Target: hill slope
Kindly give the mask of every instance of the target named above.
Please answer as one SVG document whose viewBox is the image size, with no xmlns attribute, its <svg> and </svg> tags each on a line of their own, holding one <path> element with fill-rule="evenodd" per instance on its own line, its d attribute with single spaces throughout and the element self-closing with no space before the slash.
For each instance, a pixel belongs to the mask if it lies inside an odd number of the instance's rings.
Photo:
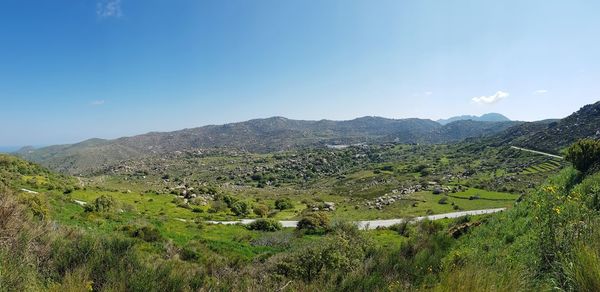
<svg viewBox="0 0 600 292">
<path fill-rule="evenodd" d="M 222 125 L 215 125 L 164 133 L 153 132 L 142 135 L 111 140 L 93 139 L 76 144 L 52 146 L 39 149 L 24 148 L 16 154 L 31 161 L 37 162 L 56 170 L 73 174 L 84 173 L 94 169 L 103 168 L 125 159 L 138 159 L 146 156 L 191 149 L 225 147 L 260 153 L 286 150 L 301 147 L 309 147 L 330 144 L 377 143 L 386 142 L 415 143 L 443 143 L 459 141 L 469 137 L 485 136 L 500 132 L 515 123 L 498 123 L 467 121 L 460 121 L 443 126 L 431 120 L 415 119 L 389 119 L 377 117 L 364 117 L 346 121 L 332 121 L 328 120 L 310 121 L 292 120 L 280 117 L 275 117 Z"/>
<path fill-rule="evenodd" d="M 576 112 L 561 120 L 547 120 L 529 123 L 524 123 L 510 128 L 486 140 L 496 145 L 513 145 L 547 152 L 556 153 L 578 140 L 584 138 L 600 138 L 600 101 L 593 104 L 587 105 Z"/>
</svg>

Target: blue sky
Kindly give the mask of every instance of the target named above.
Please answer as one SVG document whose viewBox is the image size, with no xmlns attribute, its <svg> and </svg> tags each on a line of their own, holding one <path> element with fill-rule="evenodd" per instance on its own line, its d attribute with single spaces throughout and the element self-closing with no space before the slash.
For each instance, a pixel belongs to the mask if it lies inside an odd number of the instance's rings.
<svg viewBox="0 0 600 292">
<path fill-rule="evenodd" d="M 0 7 L 0 145 L 41 145 L 76 142 L 92 137 L 111 138 L 153 131 L 163 131 L 273 116 L 282 116 L 298 119 L 348 119 L 368 115 L 396 118 L 416 117 L 437 119 L 456 115 L 500 112 L 513 119 L 534 120 L 566 116 L 583 105 L 600 100 L 600 17 L 600 1 L 485 1 L 440 1 L 264 0 L 119 0 L 2 0 Z"/>
</svg>

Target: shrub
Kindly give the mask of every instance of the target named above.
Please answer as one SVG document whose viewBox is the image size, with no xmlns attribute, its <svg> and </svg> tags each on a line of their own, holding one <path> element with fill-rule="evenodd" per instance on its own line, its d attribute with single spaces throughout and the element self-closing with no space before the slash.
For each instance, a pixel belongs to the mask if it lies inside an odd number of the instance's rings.
<svg viewBox="0 0 600 292">
<path fill-rule="evenodd" d="M 282 248 L 286 249 L 290 247 L 293 237 L 292 233 L 279 232 L 274 233 L 264 233 L 261 237 L 254 239 L 250 242 L 252 246 L 260 246 L 278 248 Z"/>
<path fill-rule="evenodd" d="M 438 202 L 438 204 L 448 204 L 448 197 L 442 197 Z"/>
<path fill-rule="evenodd" d="M 172 200 L 172 204 L 173 203 L 179 207 L 184 208 L 189 208 L 189 206 L 185 199 L 180 197 L 176 197 Z"/>
<path fill-rule="evenodd" d="M 85 204 L 84 206 L 83 204 L 84 212 L 93 212 L 95 211 L 95 207 L 91 204 Z"/>
<path fill-rule="evenodd" d="M 316 213 L 311 213 L 305 216 L 298 222 L 297 226 L 297 230 L 303 231 L 308 234 L 312 234 L 323 233 L 329 228 L 330 220 L 327 214 L 323 212 L 314 212 Z"/>
<path fill-rule="evenodd" d="M 280 198 L 275 201 L 275 207 L 280 210 L 294 209 L 294 205 L 292 201 L 288 198 Z"/>
<path fill-rule="evenodd" d="M 409 220 L 406 220 L 400 223 L 396 224 L 395 224 L 389 227 L 389 229 L 395 231 L 400 235 L 405 237 L 409 237 Z"/>
<path fill-rule="evenodd" d="M 277 265 L 277 271 L 280 273 L 290 277 L 302 279 L 306 282 L 313 282 L 321 278 L 333 278 L 343 274 L 347 274 L 360 268 L 372 246 L 370 240 L 369 242 L 354 224 L 340 223 L 331 228 L 333 232 L 320 241 L 311 243 L 301 249 L 294 252 L 283 259 Z M 324 279 L 325 283 L 329 280 Z"/>
<path fill-rule="evenodd" d="M 226 211 L 227 207 L 227 205 L 222 201 L 214 201 L 210 203 L 212 204 L 208 210 L 209 213 L 217 213 Z"/>
<path fill-rule="evenodd" d="M 43 219 L 47 217 L 49 213 L 48 202 L 40 196 L 26 194 L 19 196 L 19 202 L 27 206 L 27 209 L 31 211 L 34 216 L 40 219 Z"/>
<path fill-rule="evenodd" d="M 591 168 L 596 166 L 600 161 L 600 141 L 592 139 L 582 139 L 572 145 L 567 149 L 565 159 L 573 164 L 576 169 L 586 174 Z"/>
<path fill-rule="evenodd" d="M 450 227 L 458 226 L 463 224 L 471 222 L 471 216 L 467 215 L 463 216 L 455 218 L 449 226 Z"/>
<path fill-rule="evenodd" d="M 234 203 L 233 203 L 230 208 L 233 213 L 237 216 L 245 216 L 249 214 L 249 208 L 247 203 L 243 201 L 238 201 Z"/>
<path fill-rule="evenodd" d="M 141 239 L 147 242 L 154 242 L 162 240 L 162 236 L 157 228 L 153 226 L 142 226 L 126 225 L 121 228 L 121 230 L 126 232 L 129 236 Z"/>
<path fill-rule="evenodd" d="M 277 231 L 282 229 L 282 227 L 281 223 L 275 220 L 271 219 L 257 219 L 257 220 L 247 225 L 248 230 L 253 230 L 271 232 Z"/>
<path fill-rule="evenodd" d="M 238 200 L 238 199 L 232 196 L 228 195 L 224 195 L 222 199 L 227 205 L 228 208 L 232 208 L 233 204 L 239 201 Z"/>
<path fill-rule="evenodd" d="M 417 225 L 417 229 L 419 234 L 429 235 L 433 235 L 435 234 L 443 228 L 442 224 L 436 221 L 426 220 L 421 220 Z"/>
<path fill-rule="evenodd" d="M 116 202 L 112 196 L 108 195 L 101 195 L 101 196 L 95 199 L 92 205 L 93 205 L 93 211 L 100 212 L 108 212 L 112 210 L 113 210 L 116 205 Z"/>
<path fill-rule="evenodd" d="M 264 217 L 268 215 L 269 211 L 269 209 L 266 205 L 260 204 L 256 204 L 255 206 L 254 204 L 253 210 L 254 214 L 255 214 L 260 217 Z"/>
</svg>

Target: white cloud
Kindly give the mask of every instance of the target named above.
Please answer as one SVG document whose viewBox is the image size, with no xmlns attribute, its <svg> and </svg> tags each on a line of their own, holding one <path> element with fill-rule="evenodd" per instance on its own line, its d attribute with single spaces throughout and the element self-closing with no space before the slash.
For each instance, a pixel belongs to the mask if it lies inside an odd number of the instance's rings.
<svg viewBox="0 0 600 292">
<path fill-rule="evenodd" d="M 96 8 L 96 12 L 98 16 L 102 18 L 115 17 L 122 17 L 121 0 L 100 0 L 97 4 Z"/>
<path fill-rule="evenodd" d="M 479 104 L 493 104 L 509 96 L 508 92 L 499 91 L 494 94 L 490 96 L 484 96 L 476 97 L 472 98 L 472 101 Z"/>
<path fill-rule="evenodd" d="M 105 104 L 105 101 L 103 100 L 96 100 L 90 103 L 92 104 L 90 105 L 95 106 L 100 106 Z"/>
<path fill-rule="evenodd" d="M 427 96 L 429 96 L 433 94 L 433 92 L 431 91 L 426 91 L 424 94 Z"/>
<path fill-rule="evenodd" d="M 541 89 L 534 91 L 534 94 L 538 95 L 542 95 L 548 93 L 548 90 L 544 89 Z"/>
</svg>

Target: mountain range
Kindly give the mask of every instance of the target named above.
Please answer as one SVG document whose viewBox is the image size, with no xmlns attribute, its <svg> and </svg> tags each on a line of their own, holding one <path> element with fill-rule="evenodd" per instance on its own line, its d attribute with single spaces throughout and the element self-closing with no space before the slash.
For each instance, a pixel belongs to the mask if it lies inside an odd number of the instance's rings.
<svg viewBox="0 0 600 292">
<path fill-rule="evenodd" d="M 449 118 L 447 119 L 441 119 L 437 120 L 437 122 L 443 125 L 445 125 L 456 121 L 469 120 L 475 121 L 494 122 L 506 122 L 511 121 L 510 119 L 503 115 L 498 113 L 489 113 L 481 116 L 467 115 L 458 116 Z"/>
<path fill-rule="evenodd" d="M 170 132 L 153 132 L 141 135 L 110 140 L 92 139 L 75 144 L 51 146 L 38 149 L 27 147 L 20 150 L 16 153 L 26 159 L 37 162 L 56 170 L 76 174 L 112 164 L 125 159 L 139 159 L 145 156 L 191 149 L 220 147 L 237 149 L 252 152 L 263 153 L 288 150 L 293 148 L 323 146 L 327 144 L 382 143 L 387 142 L 410 143 L 447 143 L 460 141 L 469 137 L 479 137 L 499 132 L 517 124 L 517 122 L 505 122 L 499 123 L 467 121 L 459 121 L 445 125 L 427 119 L 389 119 L 378 117 L 364 117 L 346 121 L 335 121 L 327 120 L 313 121 L 293 120 L 281 117 L 274 117 L 265 119 L 257 119 L 244 122 L 221 125 L 213 125 Z"/>
<path fill-rule="evenodd" d="M 227 148 L 258 153 L 284 151 L 296 148 L 363 143 L 451 143 L 465 140 L 492 145 L 514 145 L 556 153 L 577 139 L 587 137 L 597 137 L 600 132 L 600 102 L 588 105 L 564 119 L 524 123 L 515 121 L 506 121 L 505 117 L 498 114 L 484 115 L 478 119 L 498 119 L 502 121 L 479 121 L 472 119 L 461 119 L 444 124 L 426 119 L 390 119 L 378 117 L 364 117 L 346 121 L 321 120 L 317 121 L 294 120 L 281 117 L 275 117 L 221 125 L 213 125 L 170 132 L 153 132 L 141 135 L 110 140 L 92 139 L 74 144 L 50 146 L 38 149 L 27 147 L 19 150 L 16 154 L 28 160 L 33 161 L 62 172 L 73 174 L 87 173 L 95 169 L 103 168 L 128 159 L 140 159 L 147 156 L 186 150 L 209 148 Z"/>
</svg>

